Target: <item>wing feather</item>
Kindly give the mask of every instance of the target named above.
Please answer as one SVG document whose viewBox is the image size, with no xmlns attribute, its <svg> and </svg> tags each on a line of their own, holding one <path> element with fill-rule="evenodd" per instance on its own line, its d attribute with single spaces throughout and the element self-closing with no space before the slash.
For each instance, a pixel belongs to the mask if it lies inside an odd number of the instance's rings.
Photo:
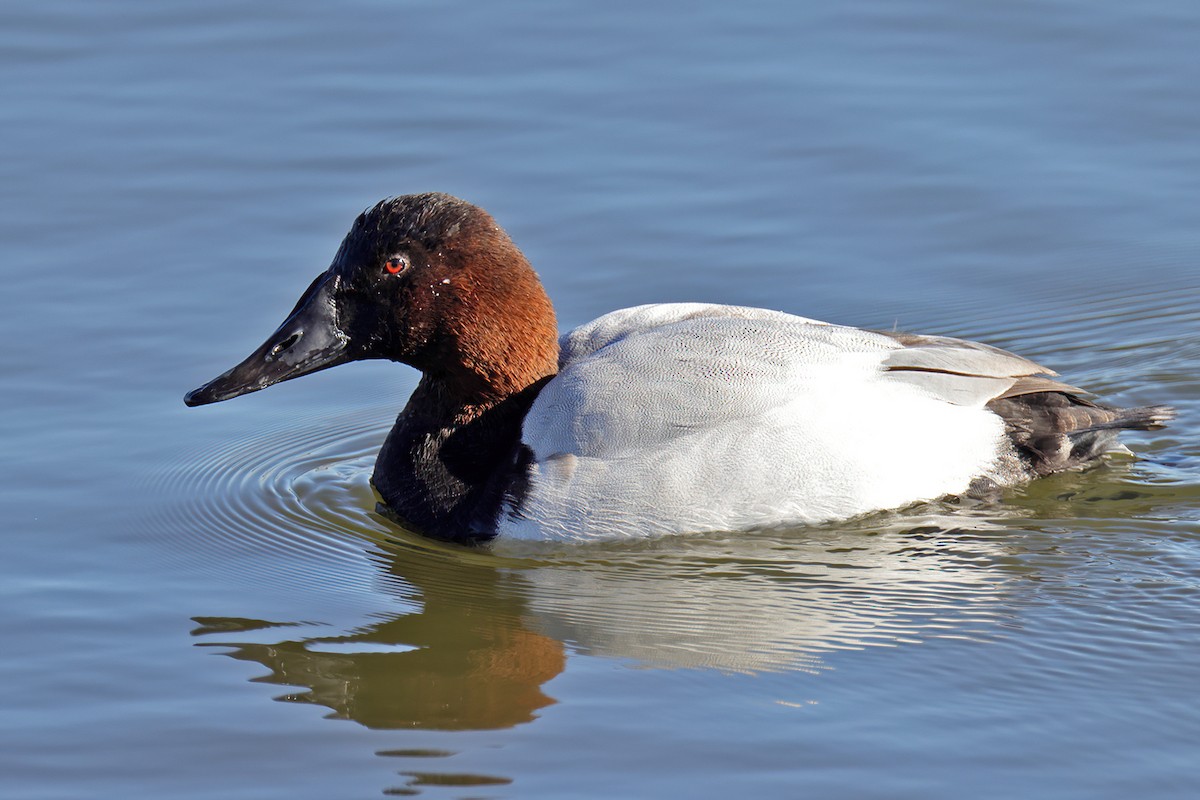
<svg viewBox="0 0 1200 800">
<path fill-rule="evenodd" d="M 884 358 L 882 365 L 892 378 L 913 384 L 952 404 L 980 406 L 995 399 L 1045 391 L 1080 392 L 1072 387 L 1043 376 L 1057 373 L 1023 357 L 990 345 L 948 337 L 893 333 L 884 333 L 899 345 Z"/>
</svg>

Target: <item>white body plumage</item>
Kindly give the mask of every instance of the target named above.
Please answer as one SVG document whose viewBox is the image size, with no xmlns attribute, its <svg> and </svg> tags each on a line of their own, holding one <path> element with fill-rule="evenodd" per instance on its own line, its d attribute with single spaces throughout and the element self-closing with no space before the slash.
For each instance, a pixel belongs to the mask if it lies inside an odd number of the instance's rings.
<svg viewBox="0 0 1200 800">
<path fill-rule="evenodd" d="M 524 420 L 522 440 L 532 453 L 527 490 L 501 511 L 497 533 L 514 538 L 569 540 L 644 537 L 647 532 L 690 532 L 836 520 L 966 491 L 973 480 L 995 473 L 1001 455 L 1010 449 L 1001 419 L 984 405 L 1013 384 L 1018 376 L 1048 371 L 1006 351 L 960 340 L 926 337 L 906 345 L 893 336 L 760 309 L 687 303 L 642 306 L 612 312 L 561 337 L 560 372 L 544 387 Z"/>
</svg>

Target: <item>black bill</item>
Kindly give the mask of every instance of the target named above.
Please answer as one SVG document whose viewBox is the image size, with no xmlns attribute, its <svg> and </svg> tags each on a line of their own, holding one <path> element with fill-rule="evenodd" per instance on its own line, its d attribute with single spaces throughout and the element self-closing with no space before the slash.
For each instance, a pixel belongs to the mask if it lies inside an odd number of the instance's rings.
<svg viewBox="0 0 1200 800">
<path fill-rule="evenodd" d="M 256 350 L 242 362 L 204 385 L 188 393 L 184 399 L 186 406 L 196 406 L 223 401 L 268 387 L 274 384 L 353 360 L 348 348 L 349 340 L 338 324 L 336 291 L 338 278 L 334 274 L 326 273 L 318 277 L 306 291 L 284 323 Z"/>
</svg>

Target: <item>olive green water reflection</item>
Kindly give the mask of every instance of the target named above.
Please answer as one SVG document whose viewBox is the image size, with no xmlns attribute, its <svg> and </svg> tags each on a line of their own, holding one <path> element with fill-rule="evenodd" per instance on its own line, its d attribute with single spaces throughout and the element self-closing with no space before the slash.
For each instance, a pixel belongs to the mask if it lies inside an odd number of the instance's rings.
<svg viewBox="0 0 1200 800">
<path fill-rule="evenodd" d="M 564 670 L 569 652 L 606 656 L 662 668 L 708 668 L 728 672 L 795 670 L 816 673 L 823 669 L 822 653 L 878 645 L 916 644 L 933 636 L 988 638 L 1002 610 L 998 602 L 1008 591 L 1014 547 L 1002 543 L 997 526 L 965 512 L 951 519 L 959 528 L 943 527 L 948 518 L 932 513 L 876 519 L 873 524 L 797 532 L 684 538 L 587 548 L 496 547 L 496 551 L 459 549 L 392 532 L 377 552 L 381 582 L 416 608 L 341 634 L 305 636 L 306 623 L 196 616 L 200 645 L 228 647 L 231 658 L 262 663 L 269 672 L 255 680 L 304 688 L 278 699 L 322 705 L 369 728 L 496 729 L 532 722 L 554 699 L 543 686 Z"/>
<path fill-rule="evenodd" d="M 1106 575 L 1148 585 L 1161 578 L 1164 561 L 1129 552 L 1130 526 L 1122 511 L 1137 513 L 1141 532 L 1196 502 L 1195 487 L 1155 486 L 1145 466 L 1119 458 L 1097 469 L 1038 483 L 997 506 L 933 505 L 828 528 L 721 536 L 688 537 L 582 548 L 500 544 L 490 549 L 467 549 L 421 540 L 364 511 L 350 532 L 370 556 L 378 587 L 412 610 L 380 614 L 366 624 L 331 634 L 326 624 L 196 616 L 198 644 L 266 668 L 255 680 L 289 688 L 276 700 L 327 707 L 331 716 L 377 730 L 490 731 L 533 724 L 555 703 L 575 704 L 577 696 L 558 697 L 550 683 L 568 670 L 572 654 L 599 656 L 636 666 L 730 674 L 782 676 L 773 704 L 820 704 L 835 655 L 839 671 L 853 671 L 855 651 L 920 649 L 940 640 L 988 653 L 1026 625 L 1025 614 L 1053 602 L 1068 619 L 1075 612 L 1090 620 L 1090 587 L 1072 585 L 1071 572 L 1085 568 L 1102 585 Z M 491 764 L 475 772 L 471 742 L 414 739 L 376 751 L 401 767 L 406 783 L 385 788 L 392 794 L 506 785 L 513 779 Z M 291 536 L 321 542 L 323 522 L 315 515 Z M 1050 646 L 1049 664 L 1057 647 L 1093 647 L 1083 630 Z M 1091 516 L 1087 535 L 1070 534 L 1080 523 L 1056 514 L 1074 510 Z M 926 679 L 953 681 L 937 664 L 925 659 Z M 1081 691 L 1102 692 L 1104 687 L 1082 673 L 1074 679 Z M 361 476 L 348 481 L 346 497 L 362 499 Z M 1163 522 L 1163 541 L 1181 533 L 1176 522 Z M 1146 599 L 1140 589 L 1129 600 L 1133 609 Z M 1117 669 L 1123 657 L 1116 651 L 1107 669 Z M 1104 611 L 1104 626 L 1113 622 L 1114 611 Z"/>
<path fill-rule="evenodd" d="M 537 710 L 553 702 L 540 687 L 563 670 L 566 657 L 562 643 L 530 629 L 525 621 L 520 594 L 505 590 L 506 575 L 483 565 L 464 563 L 452 583 L 440 558 L 407 560 L 402 578 L 420 589 L 420 611 L 389 618 L 340 636 L 286 637 L 286 633 L 303 633 L 303 625 L 279 625 L 264 621 L 198 617 L 194 635 L 233 649 L 228 654 L 235 659 L 261 662 L 271 673 L 256 680 L 308 689 L 279 698 L 286 701 L 314 703 L 329 707 L 337 718 L 351 719 L 371 728 L 422 728 L 446 730 L 506 728 L 533 720 Z M 277 641 L 238 642 L 237 634 L 252 631 L 265 633 L 270 628 L 284 636 Z M 399 560 L 389 565 L 398 576 Z"/>
</svg>

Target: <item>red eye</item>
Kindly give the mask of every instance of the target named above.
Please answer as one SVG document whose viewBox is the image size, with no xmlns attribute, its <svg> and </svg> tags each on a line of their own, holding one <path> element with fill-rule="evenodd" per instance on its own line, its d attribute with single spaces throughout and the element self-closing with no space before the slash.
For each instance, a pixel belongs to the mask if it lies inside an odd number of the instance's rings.
<svg viewBox="0 0 1200 800">
<path fill-rule="evenodd" d="M 399 274 L 407 268 L 408 264 L 407 260 L 400 256 L 395 256 L 385 261 L 384 265 L 388 272 L 392 274 Z"/>
</svg>

